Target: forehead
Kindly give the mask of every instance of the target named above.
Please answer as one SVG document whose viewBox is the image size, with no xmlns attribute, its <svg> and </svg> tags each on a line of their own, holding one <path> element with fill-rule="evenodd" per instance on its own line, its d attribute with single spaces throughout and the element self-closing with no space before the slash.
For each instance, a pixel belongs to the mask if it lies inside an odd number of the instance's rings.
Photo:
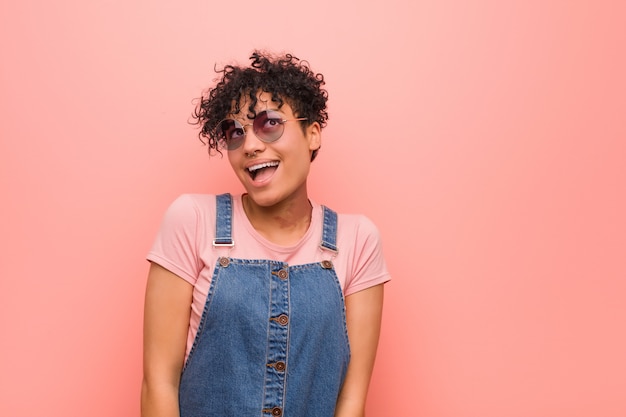
<svg viewBox="0 0 626 417">
<path fill-rule="evenodd" d="M 293 114 L 293 111 L 287 99 L 281 97 L 282 101 L 282 105 L 279 101 L 273 101 L 271 92 L 260 91 L 256 96 L 256 101 L 252 110 L 250 107 L 253 101 L 247 93 L 241 96 L 237 104 L 234 100 L 229 116 L 247 117 L 248 119 L 252 119 L 260 112 L 266 110 L 277 110 L 289 116 Z"/>
</svg>

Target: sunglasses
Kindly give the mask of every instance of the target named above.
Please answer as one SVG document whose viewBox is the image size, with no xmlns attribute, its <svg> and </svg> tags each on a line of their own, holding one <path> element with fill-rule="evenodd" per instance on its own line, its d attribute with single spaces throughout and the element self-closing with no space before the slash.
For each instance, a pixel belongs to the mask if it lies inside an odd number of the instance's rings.
<svg viewBox="0 0 626 417">
<path fill-rule="evenodd" d="M 246 135 L 245 126 L 251 126 L 254 133 L 260 140 L 266 143 L 270 143 L 279 139 L 282 135 L 284 131 L 284 123 L 291 121 L 298 121 L 307 120 L 307 118 L 284 119 L 280 113 L 274 110 L 265 110 L 258 113 L 250 124 L 243 125 L 237 120 L 231 118 L 227 118 L 223 120 L 218 124 L 216 132 L 219 146 L 230 151 L 238 148 L 244 143 Z"/>
</svg>

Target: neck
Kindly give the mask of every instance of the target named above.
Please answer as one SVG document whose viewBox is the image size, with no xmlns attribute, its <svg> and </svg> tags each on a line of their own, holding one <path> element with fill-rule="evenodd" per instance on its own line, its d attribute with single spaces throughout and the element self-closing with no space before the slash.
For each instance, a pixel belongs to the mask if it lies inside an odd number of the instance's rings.
<svg viewBox="0 0 626 417">
<path fill-rule="evenodd" d="M 282 201 L 278 204 L 271 206 L 263 206 L 257 205 L 246 193 L 242 200 L 244 210 L 251 224 L 259 233 L 272 242 L 281 245 L 290 245 L 295 243 L 305 234 L 309 227 L 311 219 L 312 207 L 306 195 L 304 197 Z"/>
</svg>

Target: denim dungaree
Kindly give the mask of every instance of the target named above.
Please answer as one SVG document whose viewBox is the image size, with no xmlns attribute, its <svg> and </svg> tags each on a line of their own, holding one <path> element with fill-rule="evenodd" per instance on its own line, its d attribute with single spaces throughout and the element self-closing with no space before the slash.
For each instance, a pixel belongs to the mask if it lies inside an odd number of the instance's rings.
<svg viewBox="0 0 626 417">
<path fill-rule="evenodd" d="M 320 246 L 327 259 L 320 262 L 291 266 L 284 262 L 269 260 L 254 260 L 220 257 L 216 263 L 206 302 L 196 337 L 183 371 L 179 394 L 181 417 L 253 417 L 273 416 L 296 417 L 332 417 L 350 357 L 350 352 L 345 321 L 345 308 L 343 294 L 331 260 L 336 253 L 337 214 L 323 206 L 323 234 Z M 217 210 L 215 247 L 232 245 L 232 200 L 229 194 L 217 195 Z"/>
</svg>

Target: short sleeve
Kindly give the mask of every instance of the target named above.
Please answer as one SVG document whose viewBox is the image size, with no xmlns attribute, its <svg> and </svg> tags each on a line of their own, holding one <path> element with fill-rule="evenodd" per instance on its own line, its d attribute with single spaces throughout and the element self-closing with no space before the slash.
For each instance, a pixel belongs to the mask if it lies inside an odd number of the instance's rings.
<svg viewBox="0 0 626 417">
<path fill-rule="evenodd" d="M 388 271 L 384 256 L 380 234 L 377 228 L 373 222 L 365 216 L 360 215 L 358 216 L 352 216 L 354 224 L 351 225 L 351 232 L 354 246 L 350 261 L 351 263 L 350 267 L 351 273 L 347 276 L 344 293 L 347 296 L 351 294 L 388 281 L 390 280 L 390 275 Z"/>
<path fill-rule="evenodd" d="M 154 243 L 147 256 L 148 261 L 156 263 L 194 285 L 200 272 L 203 267 L 199 254 L 198 243 L 198 232 L 201 227 L 200 223 L 202 219 L 199 209 L 192 195 L 181 195 L 166 210 Z"/>
</svg>

